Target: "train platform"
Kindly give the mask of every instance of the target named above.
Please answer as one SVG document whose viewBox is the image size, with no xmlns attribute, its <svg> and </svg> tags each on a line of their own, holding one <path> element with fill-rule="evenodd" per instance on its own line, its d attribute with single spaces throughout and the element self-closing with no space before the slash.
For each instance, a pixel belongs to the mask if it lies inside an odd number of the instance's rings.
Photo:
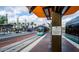
<svg viewBox="0 0 79 59">
<path fill-rule="evenodd" d="M 22 50 L 21 52 L 28 52 L 26 51 L 33 52 L 50 52 L 51 50 L 50 51 L 51 45 L 51 38 L 49 33 L 46 34 L 42 36 L 39 36 L 41 37 L 27 47 Z"/>
<path fill-rule="evenodd" d="M 48 33 L 37 45 L 33 48 L 32 49 L 30 52 L 51 52 L 51 34 Z"/>
<path fill-rule="evenodd" d="M 62 36 L 62 52 L 79 52 L 79 45 L 77 41 L 75 41 L 74 42 L 75 38 L 77 40 L 78 38 L 78 37 L 70 35 L 66 34 L 68 35 Z"/>
<path fill-rule="evenodd" d="M 78 44 L 79 44 L 79 37 L 77 36 L 72 35 L 68 34 L 63 35 L 68 38 L 74 42 Z"/>
</svg>

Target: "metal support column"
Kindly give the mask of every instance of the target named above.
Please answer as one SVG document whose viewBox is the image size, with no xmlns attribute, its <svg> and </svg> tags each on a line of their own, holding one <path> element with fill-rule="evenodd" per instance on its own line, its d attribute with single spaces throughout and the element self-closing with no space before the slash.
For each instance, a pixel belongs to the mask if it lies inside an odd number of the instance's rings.
<svg viewBox="0 0 79 59">
<path fill-rule="evenodd" d="M 52 51 L 55 52 L 61 52 L 61 14 L 56 12 L 52 12 Z"/>
</svg>

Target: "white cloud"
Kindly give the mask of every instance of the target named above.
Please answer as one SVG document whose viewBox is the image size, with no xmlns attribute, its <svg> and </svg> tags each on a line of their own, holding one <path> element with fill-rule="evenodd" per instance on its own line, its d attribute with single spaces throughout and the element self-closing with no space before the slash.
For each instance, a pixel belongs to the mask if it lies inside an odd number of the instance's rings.
<svg viewBox="0 0 79 59">
<path fill-rule="evenodd" d="M 2 11 L 0 11 L 0 15 L 5 15 L 6 13 L 6 11 L 4 10 Z"/>
<path fill-rule="evenodd" d="M 37 24 L 37 25 L 41 25 L 45 23 L 45 24 L 50 21 L 45 20 L 47 19 L 45 18 L 39 18 L 34 14 L 33 13 L 29 14 L 29 11 L 27 7 L 21 6 L 16 6 L 18 7 L 12 6 L 13 7 L 6 6 L 8 7 L 3 7 L 3 11 L 0 7 L 0 15 L 4 15 L 8 14 L 8 22 L 10 23 L 17 22 L 17 18 L 19 17 L 19 22 L 25 22 L 25 18 L 27 21 L 28 22 L 30 22 L 28 23 L 33 22 Z M 23 14 L 24 11 L 24 15 L 19 15 L 22 14 Z"/>
<path fill-rule="evenodd" d="M 14 7 L 16 6 L 11 7 L 7 6 L 6 7 L 1 7 L 0 10 L 0 15 L 4 15 L 8 14 L 8 21 L 11 22 L 15 22 L 17 18 L 19 15 L 16 15 L 21 13 L 24 12 L 29 13 L 27 8 L 22 6 L 20 7 L 21 6 Z M 3 10 L 1 9 L 3 8 Z"/>
<path fill-rule="evenodd" d="M 18 14 L 24 11 L 25 12 L 29 13 L 29 11 L 26 7 L 20 6 L 22 7 L 14 7 L 14 13 Z"/>
</svg>

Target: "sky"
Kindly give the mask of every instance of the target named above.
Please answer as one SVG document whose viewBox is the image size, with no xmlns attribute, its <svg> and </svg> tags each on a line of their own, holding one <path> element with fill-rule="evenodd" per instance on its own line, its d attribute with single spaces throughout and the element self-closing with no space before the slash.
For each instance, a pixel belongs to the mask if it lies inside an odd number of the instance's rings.
<svg viewBox="0 0 79 59">
<path fill-rule="evenodd" d="M 63 16 L 62 19 L 62 26 L 64 27 L 67 22 L 79 16 L 79 10 L 74 13 L 69 15 L 67 15 Z"/>
<path fill-rule="evenodd" d="M 0 6 L 0 15 L 4 15 L 4 17 L 7 13 L 8 15 L 8 22 L 11 23 L 17 22 L 17 18 L 19 18 L 19 22 L 25 22 L 25 20 L 30 23 L 31 22 L 33 22 L 37 24 L 37 25 L 41 25 L 45 23 L 46 25 L 48 25 L 46 24 L 51 22 L 45 18 L 41 18 L 37 17 L 34 13 L 29 13 L 29 11 L 27 7 L 23 6 Z M 66 23 L 74 18 L 77 18 L 75 17 L 79 16 L 79 9 L 78 11 L 72 14 L 63 16 L 62 19 L 62 23 L 63 27 L 64 27 Z"/>
<path fill-rule="evenodd" d="M 4 17 L 7 13 L 8 15 L 8 22 L 11 23 L 17 22 L 17 18 L 19 18 L 19 22 L 25 22 L 25 20 L 28 22 L 34 22 L 39 25 L 43 24 L 47 22 L 51 22 L 49 21 L 45 18 L 38 18 L 35 14 L 31 13 L 29 13 L 29 11 L 27 7 L 23 6 L 0 6 L 0 15 L 4 15 Z"/>
</svg>

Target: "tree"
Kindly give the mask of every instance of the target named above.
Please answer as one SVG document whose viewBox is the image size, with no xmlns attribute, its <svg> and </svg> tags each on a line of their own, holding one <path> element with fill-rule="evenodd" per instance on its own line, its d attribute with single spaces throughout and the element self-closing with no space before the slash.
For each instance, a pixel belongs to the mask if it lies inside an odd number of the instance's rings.
<svg viewBox="0 0 79 59">
<path fill-rule="evenodd" d="M 33 29 L 34 22 L 31 22 L 32 28 Z"/>
<path fill-rule="evenodd" d="M 27 27 L 28 30 L 30 24 L 29 23 L 28 21 L 26 28 Z"/>
<path fill-rule="evenodd" d="M 33 24 L 35 28 L 36 26 L 38 25 L 34 23 L 35 24 Z"/>
<path fill-rule="evenodd" d="M 0 24 L 4 24 L 5 22 L 6 21 L 7 21 L 5 16 L 0 16 Z"/>
</svg>

